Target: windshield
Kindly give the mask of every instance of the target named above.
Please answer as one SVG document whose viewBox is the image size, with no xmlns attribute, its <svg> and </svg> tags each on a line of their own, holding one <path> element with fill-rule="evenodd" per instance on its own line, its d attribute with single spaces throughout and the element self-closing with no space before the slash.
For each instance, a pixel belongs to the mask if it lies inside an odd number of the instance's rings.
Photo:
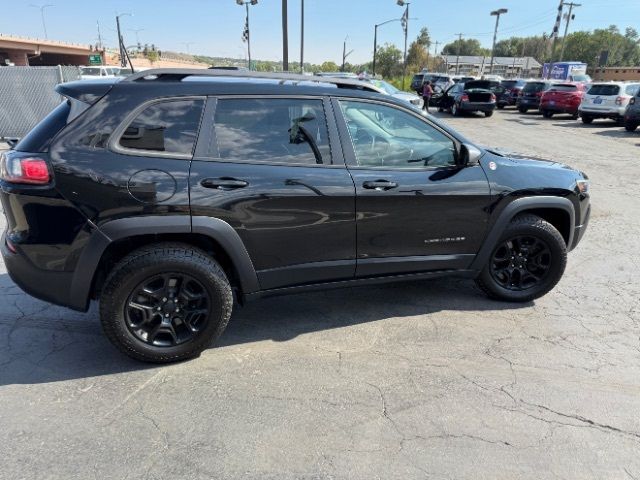
<svg viewBox="0 0 640 480">
<path fill-rule="evenodd" d="M 83 67 L 81 70 L 82 75 L 89 75 L 100 76 L 101 74 L 101 69 L 99 68 L 87 67 Z"/>
<path fill-rule="evenodd" d="M 584 82 L 588 83 L 591 82 L 591 77 L 588 75 L 572 75 L 572 77 L 573 81 L 580 82 Z"/>
<path fill-rule="evenodd" d="M 383 89 L 387 94 L 392 95 L 399 92 L 401 91 L 392 85 L 384 81 L 378 80 L 372 80 L 371 83 L 372 83 L 379 88 Z"/>
</svg>

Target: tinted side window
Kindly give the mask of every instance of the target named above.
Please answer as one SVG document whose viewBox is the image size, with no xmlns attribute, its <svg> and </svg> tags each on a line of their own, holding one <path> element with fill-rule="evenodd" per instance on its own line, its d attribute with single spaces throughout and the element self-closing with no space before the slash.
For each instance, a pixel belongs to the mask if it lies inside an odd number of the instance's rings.
<svg viewBox="0 0 640 480">
<path fill-rule="evenodd" d="M 215 134 L 219 158 L 238 161 L 257 161 L 299 164 L 331 164 L 331 155 L 328 137 L 328 130 L 322 100 L 294 99 L 220 99 L 217 104 L 214 121 Z"/>
<path fill-rule="evenodd" d="M 171 100 L 153 104 L 144 109 L 128 126 L 119 139 L 120 146 L 129 149 L 187 155 L 191 155 L 195 144 L 204 100 L 196 99 L 188 100 Z"/>
<path fill-rule="evenodd" d="M 374 103 L 351 101 L 339 101 L 348 127 L 358 166 L 400 168 L 437 167 L 456 165 L 455 145 L 450 138 L 419 118 L 400 109 Z"/>
</svg>

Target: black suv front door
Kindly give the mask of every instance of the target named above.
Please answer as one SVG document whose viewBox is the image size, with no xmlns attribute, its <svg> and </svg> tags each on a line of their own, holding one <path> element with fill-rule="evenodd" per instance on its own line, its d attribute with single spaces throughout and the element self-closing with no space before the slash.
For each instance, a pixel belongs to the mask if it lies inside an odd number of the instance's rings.
<svg viewBox="0 0 640 480">
<path fill-rule="evenodd" d="M 420 113 L 382 102 L 363 100 L 333 99 L 348 166 L 356 186 L 357 238 L 357 276 L 449 269 L 463 269 L 468 267 L 479 249 L 486 231 L 490 193 L 488 181 L 484 172 L 478 164 L 457 166 L 457 142 L 441 129 L 427 121 Z"/>
<path fill-rule="evenodd" d="M 241 238 L 257 272 L 261 288 L 267 289 L 304 283 L 353 278 L 355 273 L 355 187 L 344 162 L 333 115 L 327 116 L 324 111 L 332 109 L 329 101 L 318 97 L 209 97 L 190 174 L 191 217 L 212 217 L 223 220 L 233 227 Z"/>
</svg>

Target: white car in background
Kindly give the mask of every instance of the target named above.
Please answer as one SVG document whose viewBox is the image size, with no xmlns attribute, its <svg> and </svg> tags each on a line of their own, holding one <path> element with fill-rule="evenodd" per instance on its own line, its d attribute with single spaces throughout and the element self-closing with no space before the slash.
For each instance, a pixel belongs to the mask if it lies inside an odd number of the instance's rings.
<svg viewBox="0 0 640 480">
<path fill-rule="evenodd" d="M 640 88 L 640 82 L 596 82 L 591 85 L 584 96 L 579 107 L 579 114 L 584 124 L 590 124 L 594 119 L 601 118 L 606 118 L 614 120 L 618 122 L 623 122 L 625 111 L 630 99 L 637 94 Z"/>
<path fill-rule="evenodd" d="M 422 108 L 423 104 L 423 99 L 415 93 L 401 91 L 389 83 L 385 81 L 376 79 L 366 79 L 366 81 L 370 83 L 387 94 L 396 98 L 400 100 L 408 103 L 418 108 Z"/>
<path fill-rule="evenodd" d="M 101 66 L 80 66 L 81 79 L 84 80 L 114 77 L 119 73 L 119 67 Z"/>
</svg>

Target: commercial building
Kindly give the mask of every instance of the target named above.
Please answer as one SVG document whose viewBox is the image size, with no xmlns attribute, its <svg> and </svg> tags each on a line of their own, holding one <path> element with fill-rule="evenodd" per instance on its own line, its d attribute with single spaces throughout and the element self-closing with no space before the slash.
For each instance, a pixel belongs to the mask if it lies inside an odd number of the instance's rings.
<svg viewBox="0 0 640 480">
<path fill-rule="evenodd" d="M 542 66 L 534 57 L 494 57 L 493 66 L 493 74 L 501 76 L 505 78 L 526 77 L 540 77 Z M 477 76 L 490 73 L 491 56 L 469 56 L 443 55 L 441 59 L 444 65 L 445 70 L 450 74 Z"/>
</svg>

